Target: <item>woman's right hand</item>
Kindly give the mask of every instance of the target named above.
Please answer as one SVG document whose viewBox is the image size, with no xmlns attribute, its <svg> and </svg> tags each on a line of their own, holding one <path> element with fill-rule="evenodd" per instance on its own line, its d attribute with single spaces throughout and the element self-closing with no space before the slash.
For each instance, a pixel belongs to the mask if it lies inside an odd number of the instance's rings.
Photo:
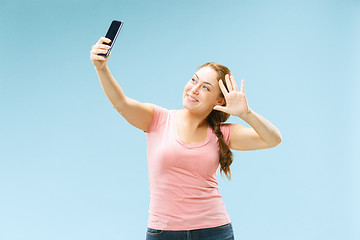
<svg viewBox="0 0 360 240">
<path fill-rule="evenodd" d="M 108 57 L 97 55 L 100 54 L 106 54 L 110 48 L 110 46 L 103 43 L 110 43 L 111 41 L 110 39 L 103 37 L 101 37 L 98 42 L 94 45 L 93 44 L 92 49 L 90 52 L 90 58 L 96 69 L 99 70 L 103 68 L 106 64 L 109 58 L 110 58 L 111 52 L 110 53 L 108 56 Z"/>
</svg>

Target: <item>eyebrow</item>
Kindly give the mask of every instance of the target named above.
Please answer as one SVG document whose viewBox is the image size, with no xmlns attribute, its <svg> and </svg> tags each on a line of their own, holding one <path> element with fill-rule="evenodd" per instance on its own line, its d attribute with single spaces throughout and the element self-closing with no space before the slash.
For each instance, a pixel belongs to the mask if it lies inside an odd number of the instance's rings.
<svg viewBox="0 0 360 240">
<path fill-rule="evenodd" d="M 211 83 L 207 82 L 204 81 L 205 84 L 208 84 L 212 86 L 213 87 Z M 199 79 L 198 75 L 195 73 L 195 76 Z"/>
</svg>

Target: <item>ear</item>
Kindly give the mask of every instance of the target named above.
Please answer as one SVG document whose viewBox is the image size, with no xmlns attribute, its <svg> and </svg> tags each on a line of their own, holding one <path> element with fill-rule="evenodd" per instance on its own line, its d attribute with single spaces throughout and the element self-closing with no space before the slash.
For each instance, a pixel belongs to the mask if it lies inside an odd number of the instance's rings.
<svg viewBox="0 0 360 240">
<path fill-rule="evenodd" d="M 225 98 L 223 97 L 222 97 L 218 100 L 217 105 L 223 106 L 226 102 Z"/>
</svg>

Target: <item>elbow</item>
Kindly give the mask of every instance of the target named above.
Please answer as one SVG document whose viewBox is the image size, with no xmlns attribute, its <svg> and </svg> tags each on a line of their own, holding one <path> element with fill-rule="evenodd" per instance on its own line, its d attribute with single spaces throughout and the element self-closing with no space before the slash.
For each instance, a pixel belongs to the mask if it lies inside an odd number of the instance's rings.
<svg viewBox="0 0 360 240">
<path fill-rule="evenodd" d="M 278 140 L 276 142 L 274 146 L 274 147 L 278 145 L 279 145 L 282 141 L 281 135 Z"/>
<path fill-rule="evenodd" d="M 279 138 L 275 141 L 270 144 L 269 143 L 269 148 L 273 148 L 277 146 L 282 142 L 282 138 L 281 137 Z"/>
<path fill-rule="evenodd" d="M 275 146 L 279 145 L 282 141 L 282 136 L 280 132 L 279 132 L 276 138 L 275 144 L 276 142 Z"/>
</svg>

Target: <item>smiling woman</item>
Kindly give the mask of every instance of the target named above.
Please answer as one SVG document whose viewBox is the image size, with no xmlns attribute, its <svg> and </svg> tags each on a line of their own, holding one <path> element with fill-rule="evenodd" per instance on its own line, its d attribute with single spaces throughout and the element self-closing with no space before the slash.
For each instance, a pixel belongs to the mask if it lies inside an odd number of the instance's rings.
<svg viewBox="0 0 360 240">
<path fill-rule="evenodd" d="M 234 160 L 230 148 L 238 150 L 258 149 L 273 147 L 280 143 L 281 139 L 280 133 L 276 127 L 248 107 L 244 92 L 244 81 L 242 81 L 240 92 L 230 71 L 226 66 L 213 62 L 206 63 L 200 66 L 194 75 L 185 86 L 183 94 L 183 109 L 169 110 L 151 103 L 142 103 L 125 96 L 121 88 L 111 74 L 106 63 L 110 56 L 106 57 L 97 54 L 103 54 L 108 50 L 108 46 L 104 43 L 110 40 L 102 37 L 92 48 L 90 57 L 94 65 L 104 91 L 115 109 L 132 125 L 144 131 L 147 137 L 147 150 L 149 174 L 150 203 L 148 225 L 145 239 L 186 239 L 190 235 L 203 240 L 218 239 L 234 239 L 233 229 L 229 215 L 222 200 L 222 196 L 218 190 L 217 171 L 220 164 L 220 173 L 224 172 L 231 180 L 230 166 Z M 247 128 L 238 124 L 224 123 L 232 115 L 237 116 L 248 122 L 254 128 Z"/>
<path fill-rule="evenodd" d="M 190 119 L 189 112 L 196 116 L 201 116 L 198 120 L 202 120 L 203 116 L 207 116 L 205 121 L 203 124 L 210 126 L 218 139 L 219 149 L 219 160 L 221 167 L 220 172 L 224 172 L 229 179 L 231 175 L 230 166 L 233 160 L 233 156 L 228 146 L 224 141 L 222 132 L 220 130 L 220 123 L 225 122 L 231 115 L 214 109 L 216 105 L 226 106 L 226 102 L 223 94 L 221 91 L 218 83 L 220 79 L 225 79 L 226 74 L 231 74 L 230 70 L 225 66 L 217 63 L 212 62 L 210 63 L 206 63 L 198 67 L 198 71 L 194 75 L 194 76 L 185 87 L 184 91 L 184 95 L 188 96 L 187 101 L 183 101 L 183 104 L 186 110 L 185 115 L 188 114 L 189 117 L 184 117 L 183 121 L 186 122 L 186 118 Z M 191 126 L 183 127 L 183 131 L 191 130 Z M 224 87 L 227 89 L 226 82 Z M 191 135 L 190 131 L 189 135 Z"/>
</svg>

